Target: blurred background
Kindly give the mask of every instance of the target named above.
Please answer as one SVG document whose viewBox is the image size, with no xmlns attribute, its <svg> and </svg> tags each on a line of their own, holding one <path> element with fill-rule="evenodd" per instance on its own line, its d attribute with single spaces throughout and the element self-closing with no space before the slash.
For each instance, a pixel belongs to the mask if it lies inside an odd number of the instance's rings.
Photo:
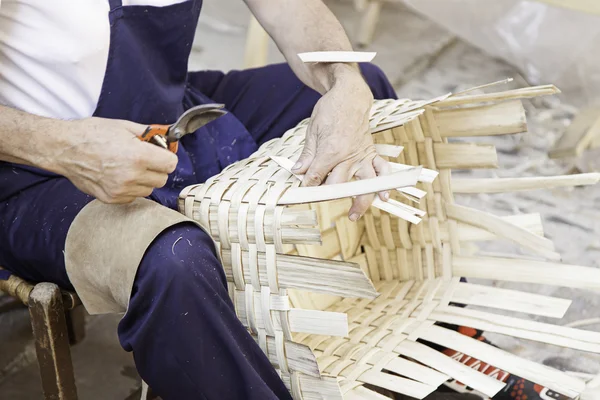
<svg viewBox="0 0 600 400">
<path fill-rule="evenodd" d="M 465 177 L 508 177 L 562 174 L 600 170 L 600 154 L 595 148 L 600 142 L 600 127 L 589 129 L 600 116 L 600 16 L 532 1 L 502 0 L 409 0 L 403 1 L 347 0 L 326 0 L 327 4 L 340 19 L 356 48 L 378 52 L 374 62 L 386 72 L 401 98 L 424 99 L 511 77 L 512 82 L 496 89 L 503 90 L 527 85 L 553 83 L 563 90 L 562 95 L 525 102 L 529 120 L 529 133 L 512 137 L 494 137 L 481 139 L 498 147 L 500 169 L 464 173 Z M 535 212 L 542 213 L 547 237 L 553 240 L 566 263 L 600 267 L 600 186 L 582 188 L 459 197 L 460 202 L 501 215 Z M 248 10 L 242 0 L 205 0 L 190 62 L 190 69 L 241 69 L 245 66 L 284 61 L 275 46 L 270 40 L 264 52 L 262 33 L 257 29 L 250 29 L 254 34 L 248 39 L 249 27 L 253 24 Z M 87 338 L 72 349 L 80 399 L 122 399 L 140 386 L 131 355 L 121 349 L 115 333 L 119 315 L 87 317 Z M 42 395 L 27 309 L 22 308 L 0 314 L 0 399 L 41 399 Z M 600 372 L 600 357 L 558 349 L 498 335 L 487 335 L 500 347 L 526 357 L 585 377 Z M 598 317 L 600 298 L 597 293 L 540 287 L 528 288 L 545 294 L 576 299 L 564 324 Z M 575 118 L 589 119 L 588 128 L 567 152 L 562 145 Z M 508 243 L 480 248 L 480 253 L 520 252 Z M 585 329 L 600 330 L 598 320 L 591 319 Z M 523 285 L 509 284 L 521 290 Z"/>
</svg>

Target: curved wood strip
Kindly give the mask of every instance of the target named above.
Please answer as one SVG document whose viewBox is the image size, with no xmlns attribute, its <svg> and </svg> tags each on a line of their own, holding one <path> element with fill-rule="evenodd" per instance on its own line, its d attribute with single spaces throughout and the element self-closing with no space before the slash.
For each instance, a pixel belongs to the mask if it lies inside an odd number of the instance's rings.
<svg viewBox="0 0 600 400">
<path fill-rule="evenodd" d="M 562 258 L 558 253 L 554 252 L 554 245 L 552 241 L 508 222 L 494 215 L 478 210 L 454 204 L 446 204 L 446 210 L 448 217 L 457 221 L 469 224 L 491 232 L 500 237 L 511 241 L 551 260 L 558 261 Z"/>
<path fill-rule="evenodd" d="M 589 185 L 597 184 L 600 180 L 600 173 L 588 173 L 584 174 L 543 177 L 505 178 L 485 179 L 452 179 L 452 191 L 455 193 L 470 193 L 474 194 L 483 193 L 502 193 L 506 192 L 556 188 Z"/>
</svg>

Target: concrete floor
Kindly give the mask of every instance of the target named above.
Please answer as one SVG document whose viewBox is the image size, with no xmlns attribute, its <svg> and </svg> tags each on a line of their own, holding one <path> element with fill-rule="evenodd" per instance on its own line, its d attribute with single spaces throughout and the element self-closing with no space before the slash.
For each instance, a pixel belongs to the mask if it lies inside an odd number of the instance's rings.
<svg viewBox="0 0 600 400">
<path fill-rule="evenodd" d="M 376 37 L 370 49 L 379 52 L 375 62 L 382 67 L 394 84 L 401 97 L 427 98 L 451 91 L 497 80 L 510 76 L 519 78 L 519 73 L 509 66 L 484 54 L 420 17 L 398 6 L 388 5 L 382 15 Z M 544 216 L 545 228 L 568 263 L 599 267 L 600 235 L 600 188 L 595 188 L 500 195 L 482 195 L 461 198 L 463 203 L 501 214 L 524 212 L 541 212 Z M 115 332 L 120 316 L 108 315 L 87 318 L 87 339 L 72 349 L 80 398 L 86 400 L 123 399 L 139 386 L 132 357 L 121 349 Z M 561 173 L 569 170 L 572 164 L 549 161 L 546 152 L 572 117 L 573 109 L 565 104 L 561 98 L 528 101 L 527 106 L 530 122 L 530 134 L 514 138 L 484 138 L 499 148 L 501 169 L 497 171 L 479 171 L 468 176 L 517 176 Z M 190 64 L 191 69 L 233 69 L 242 67 L 248 11 L 240 0 L 205 1 L 205 9 L 199 25 Z M 0 399 L 27 400 L 42 398 L 27 314 L 24 309 L 0 315 Z M 494 341 L 509 350 L 535 360 L 563 369 L 593 374 L 600 372 L 600 357 L 534 344 L 493 334 Z M 595 292 L 528 286 L 526 290 L 572 298 L 574 302 L 565 322 L 599 316 L 600 297 Z M 356 32 L 358 18 L 349 1 L 333 0 L 327 2 L 340 18 L 351 36 Z M 506 252 L 515 250 L 505 242 L 481 249 L 487 252 Z M 274 63 L 283 60 L 272 44 L 269 60 Z M 499 286 L 517 286 L 495 282 Z M 600 325 L 587 328 L 599 330 Z"/>
</svg>

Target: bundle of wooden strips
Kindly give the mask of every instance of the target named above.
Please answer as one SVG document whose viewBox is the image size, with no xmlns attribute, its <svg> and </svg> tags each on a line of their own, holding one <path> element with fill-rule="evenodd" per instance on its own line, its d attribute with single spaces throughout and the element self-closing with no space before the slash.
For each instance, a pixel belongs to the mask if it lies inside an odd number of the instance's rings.
<svg viewBox="0 0 600 400">
<path fill-rule="evenodd" d="M 571 304 L 569 300 L 463 282 L 459 278 L 484 278 L 584 288 L 600 288 L 600 270 L 560 264 L 552 242 L 544 237 L 538 214 L 501 217 L 454 203 L 453 193 L 499 192 L 597 183 L 598 174 L 562 177 L 476 180 L 452 179 L 451 169 L 496 168 L 497 156 L 493 146 L 453 141 L 449 138 L 512 134 L 526 132 L 526 117 L 520 99 L 557 93 L 555 86 L 543 86 L 482 95 L 465 93 L 419 102 L 396 100 L 377 101 L 372 109 L 371 126 L 378 152 L 392 162 L 394 173 L 379 178 L 314 188 L 300 187 L 302 177 L 288 171 L 301 153 L 308 121 L 263 146 L 249 158 L 234 164 L 203 184 L 186 188 L 180 195 L 179 210 L 197 221 L 212 235 L 223 263 L 238 316 L 273 363 L 295 399 L 387 399 L 369 388 L 378 387 L 422 399 L 451 377 L 491 397 L 502 389 L 505 383 L 466 366 L 427 345 L 423 341 L 450 348 L 573 398 L 585 388 L 584 382 L 559 371 L 516 356 L 443 327 L 436 323 L 461 325 L 591 352 L 600 352 L 600 334 L 456 306 L 461 304 L 561 318 Z M 507 239 L 538 255 L 541 260 L 479 257 L 464 251 L 469 242 Z M 392 189 L 390 202 L 376 201 L 370 211 L 356 224 L 346 218 L 352 196 Z"/>
</svg>

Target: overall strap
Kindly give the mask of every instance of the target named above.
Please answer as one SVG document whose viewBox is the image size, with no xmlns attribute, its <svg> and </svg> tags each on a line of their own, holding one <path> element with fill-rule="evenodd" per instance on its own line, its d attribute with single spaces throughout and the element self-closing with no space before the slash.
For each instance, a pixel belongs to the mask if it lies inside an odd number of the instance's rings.
<svg viewBox="0 0 600 400">
<path fill-rule="evenodd" d="M 114 9 L 118 8 L 122 6 L 122 0 L 109 0 L 110 10 L 111 11 L 116 10 Z"/>
</svg>

